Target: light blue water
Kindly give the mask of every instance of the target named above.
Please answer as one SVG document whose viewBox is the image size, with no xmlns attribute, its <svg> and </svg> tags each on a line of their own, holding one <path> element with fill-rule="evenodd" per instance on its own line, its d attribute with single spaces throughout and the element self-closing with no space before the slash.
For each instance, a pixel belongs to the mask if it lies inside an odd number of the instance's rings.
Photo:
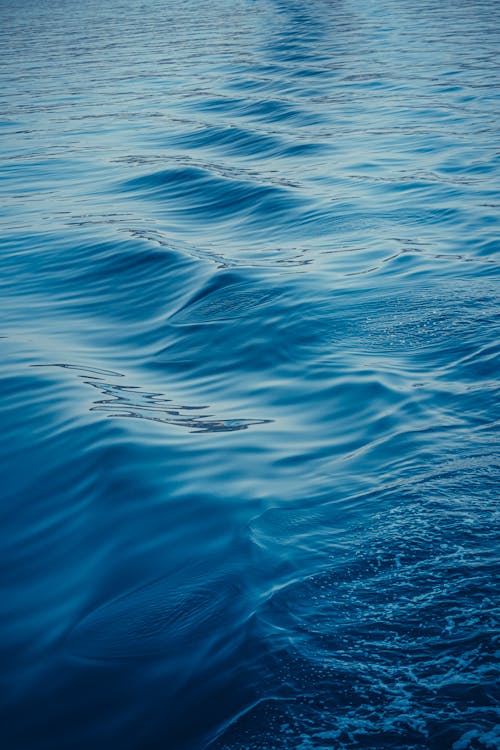
<svg viewBox="0 0 500 750">
<path fill-rule="evenodd" d="M 1 84 L 0 423 L 1 743 L 8 750 L 190 750 L 493 749 L 500 746 L 495 635 L 498 631 L 498 300 L 498 5 L 494 2 L 227 0 L 3 1 L 0 5 Z"/>
</svg>

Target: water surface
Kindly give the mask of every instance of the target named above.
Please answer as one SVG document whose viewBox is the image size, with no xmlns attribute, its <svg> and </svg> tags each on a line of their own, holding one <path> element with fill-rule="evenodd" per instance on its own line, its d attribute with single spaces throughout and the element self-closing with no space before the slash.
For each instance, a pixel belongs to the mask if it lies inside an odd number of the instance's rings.
<svg viewBox="0 0 500 750">
<path fill-rule="evenodd" d="M 2 611 L 0 633 L 2 745 L 11 750 L 189 750 L 494 749 L 500 744 L 495 639 L 498 626 L 498 320 L 498 5 L 494 2 L 227 0 L 4 1 L 0 6 L 1 93 L 0 420 Z"/>
</svg>

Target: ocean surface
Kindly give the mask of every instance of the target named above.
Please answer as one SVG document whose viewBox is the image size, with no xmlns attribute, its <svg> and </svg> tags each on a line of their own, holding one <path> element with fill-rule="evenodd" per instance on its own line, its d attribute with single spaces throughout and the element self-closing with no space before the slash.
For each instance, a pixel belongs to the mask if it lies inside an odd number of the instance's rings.
<svg viewBox="0 0 500 750">
<path fill-rule="evenodd" d="M 0 315 L 0 746 L 6 750 L 498 750 L 498 597 L 499 361 L 499 4 L 493 0 L 101 0 L 1 0 L 0 7 L 1 186 Z"/>
</svg>

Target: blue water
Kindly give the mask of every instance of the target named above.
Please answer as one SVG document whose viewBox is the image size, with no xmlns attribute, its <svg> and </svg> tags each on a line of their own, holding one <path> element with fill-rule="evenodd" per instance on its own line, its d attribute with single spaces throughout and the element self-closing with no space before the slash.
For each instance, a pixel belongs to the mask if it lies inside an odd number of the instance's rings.
<svg viewBox="0 0 500 750">
<path fill-rule="evenodd" d="M 0 5 L 1 84 L 0 443 L 0 745 L 7 750 L 308 750 L 376 749 L 491 750 L 500 747 L 495 639 L 498 632 L 498 384 L 499 50 L 500 6 L 493 0 L 209 0 L 4 0 Z"/>
</svg>

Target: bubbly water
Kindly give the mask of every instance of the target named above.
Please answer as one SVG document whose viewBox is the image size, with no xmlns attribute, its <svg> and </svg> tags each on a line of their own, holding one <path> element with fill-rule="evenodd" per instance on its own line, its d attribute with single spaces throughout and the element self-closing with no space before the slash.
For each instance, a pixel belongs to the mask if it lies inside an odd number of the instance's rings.
<svg viewBox="0 0 500 750">
<path fill-rule="evenodd" d="M 496 485 L 498 480 L 498 175 L 498 4 L 492 0 L 79 0 L 3 0 L 0 6 L 1 69 L 2 247 L 0 256 L 1 514 L 1 743 L 5 750 L 189 750 L 498 749 L 495 635 L 498 622 Z"/>
</svg>

